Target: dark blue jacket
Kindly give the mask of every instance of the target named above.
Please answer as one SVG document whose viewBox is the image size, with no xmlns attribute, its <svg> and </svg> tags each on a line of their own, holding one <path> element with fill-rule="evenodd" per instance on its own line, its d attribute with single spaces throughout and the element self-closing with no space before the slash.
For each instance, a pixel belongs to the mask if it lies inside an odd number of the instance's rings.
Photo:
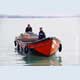
<svg viewBox="0 0 80 80">
<path fill-rule="evenodd" d="M 46 37 L 46 36 L 44 32 L 42 31 L 40 31 L 39 34 L 39 39 L 47 38 Z"/>
</svg>

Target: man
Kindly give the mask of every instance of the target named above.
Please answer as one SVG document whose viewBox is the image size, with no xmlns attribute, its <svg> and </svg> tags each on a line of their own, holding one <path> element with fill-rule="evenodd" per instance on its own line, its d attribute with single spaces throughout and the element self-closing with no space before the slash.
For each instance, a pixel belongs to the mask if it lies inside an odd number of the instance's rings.
<svg viewBox="0 0 80 80">
<path fill-rule="evenodd" d="M 46 36 L 41 26 L 40 28 L 39 35 L 39 39 L 47 38 L 46 37 Z"/>
<path fill-rule="evenodd" d="M 32 32 L 32 28 L 29 23 L 25 30 L 25 32 Z"/>
</svg>

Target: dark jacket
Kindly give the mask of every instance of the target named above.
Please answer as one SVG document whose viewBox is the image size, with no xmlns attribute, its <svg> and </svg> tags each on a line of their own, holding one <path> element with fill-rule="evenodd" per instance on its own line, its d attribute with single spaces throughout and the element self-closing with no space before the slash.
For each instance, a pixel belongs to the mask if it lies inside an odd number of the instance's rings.
<svg viewBox="0 0 80 80">
<path fill-rule="evenodd" d="M 32 32 L 32 28 L 31 27 L 27 27 L 25 30 L 25 32 Z"/>
<path fill-rule="evenodd" d="M 39 34 L 39 39 L 47 38 L 46 37 L 46 36 L 44 32 L 42 31 L 40 31 Z"/>
</svg>

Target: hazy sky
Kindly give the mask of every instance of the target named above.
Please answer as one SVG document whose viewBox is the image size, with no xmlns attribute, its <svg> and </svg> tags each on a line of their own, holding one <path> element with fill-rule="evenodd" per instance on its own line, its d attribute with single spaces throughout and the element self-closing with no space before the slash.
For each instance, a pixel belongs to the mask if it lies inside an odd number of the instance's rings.
<svg viewBox="0 0 80 80">
<path fill-rule="evenodd" d="M 69 15 L 73 15 L 80 14 L 80 0 L 0 0 L 0 14 L 8 14 L 13 15 L 17 14 L 22 15 L 66 15 L 64 14 L 68 15 L 71 14 Z"/>
</svg>

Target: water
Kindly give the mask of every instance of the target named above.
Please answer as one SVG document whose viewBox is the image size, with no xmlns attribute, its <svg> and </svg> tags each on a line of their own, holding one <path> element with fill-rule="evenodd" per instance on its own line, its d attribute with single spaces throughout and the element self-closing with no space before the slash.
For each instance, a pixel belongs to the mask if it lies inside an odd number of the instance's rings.
<svg viewBox="0 0 80 80">
<path fill-rule="evenodd" d="M 25 18 L 16 18 L 12 19 L 14 18 L 7 19 L 9 18 L 0 19 L 0 66 L 6 65 L 10 66 L 8 65 L 20 65 L 24 66 L 29 65 L 35 66 L 36 65 L 38 66 L 39 65 L 43 66 L 44 64 L 44 66 L 49 65 L 49 66 L 54 65 L 79 65 L 80 63 L 80 58 L 79 58 L 80 56 L 79 51 L 80 53 L 79 38 L 80 40 L 79 34 L 80 18 L 76 17 L 72 18 L 50 18 L 52 19 L 39 18 L 41 19 L 37 18 L 34 19 L 28 18 L 23 19 Z M 23 55 L 21 55 L 16 51 L 15 50 L 14 44 L 13 44 L 15 37 L 16 36 L 20 34 L 20 33 L 24 33 L 26 27 L 29 22 L 33 28 L 33 32 L 37 34 L 38 34 L 39 30 L 39 27 L 43 27 L 44 30 L 48 38 L 48 36 L 54 37 L 54 36 L 61 40 L 61 42 L 63 46 L 63 51 L 61 53 L 57 52 L 56 55 L 54 55 L 50 57 L 46 57 L 35 55 L 32 54 L 27 57 Z"/>
</svg>

